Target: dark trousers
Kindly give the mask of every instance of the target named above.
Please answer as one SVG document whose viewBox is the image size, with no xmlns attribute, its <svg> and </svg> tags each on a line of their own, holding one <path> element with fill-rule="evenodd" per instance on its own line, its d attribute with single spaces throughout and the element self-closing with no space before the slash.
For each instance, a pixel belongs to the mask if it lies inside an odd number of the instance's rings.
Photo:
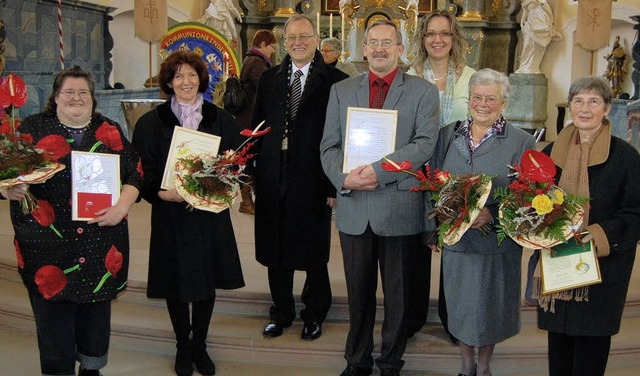
<svg viewBox="0 0 640 376">
<path fill-rule="evenodd" d="M 350 235 L 340 232 L 340 239 L 342 248 L 348 296 L 350 327 L 345 350 L 345 358 L 350 365 L 370 369 L 373 365 L 372 353 L 374 345 L 373 338 L 376 310 L 376 295 L 378 276 L 378 263 L 380 269 L 384 298 L 384 318 L 382 330 L 381 356 L 375 360 L 380 369 L 387 368 L 400 369 L 403 365 L 402 357 L 406 347 L 407 337 L 405 327 L 405 312 L 407 305 L 408 288 L 413 269 L 413 264 L 418 245 L 418 236 L 383 237 L 375 235 L 369 226 L 362 235 Z"/>
<path fill-rule="evenodd" d="M 94 370 L 103 368 L 107 363 L 110 334 L 111 301 L 81 304 L 66 302 L 53 302 L 36 295 L 30 294 L 30 300 L 34 315 L 37 333 L 41 369 L 42 375 L 75 375 L 76 359 L 80 362 L 82 368 Z"/>
<path fill-rule="evenodd" d="M 305 283 L 301 295 L 301 300 L 305 307 L 300 313 L 302 320 L 306 322 L 311 322 L 322 323 L 326 317 L 331 305 L 332 297 L 327 265 L 317 269 L 307 270 Z M 282 324 L 288 325 L 296 318 L 295 303 L 293 292 L 294 274 L 295 270 L 286 268 L 276 267 L 268 267 L 268 278 L 273 304 L 270 310 L 270 319 L 278 322 Z"/>
<path fill-rule="evenodd" d="M 571 336 L 559 333 L 548 332 L 548 344 L 549 376 L 603 376 L 605 373 L 611 342 L 611 336 L 596 337 L 584 336 Z"/>
<path fill-rule="evenodd" d="M 179 348 L 191 348 L 195 351 L 204 351 L 206 348 L 206 340 L 214 306 L 215 299 L 209 299 L 203 301 L 191 302 L 191 316 L 190 313 L 189 303 L 176 300 L 166 300 L 167 307 L 170 317 L 176 338 L 176 346 Z"/>
<path fill-rule="evenodd" d="M 430 293 L 431 275 L 431 264 L 432 258 L 431 249 L 423 245 L 419 245 L 417 250 L 412 272 L 410 284 L 408 291 L 408 298 L 409 304 L 406 323 L 407 335 L 411 336 L 422 328 L 426 322 L 428 317 Z"/>
</svg>

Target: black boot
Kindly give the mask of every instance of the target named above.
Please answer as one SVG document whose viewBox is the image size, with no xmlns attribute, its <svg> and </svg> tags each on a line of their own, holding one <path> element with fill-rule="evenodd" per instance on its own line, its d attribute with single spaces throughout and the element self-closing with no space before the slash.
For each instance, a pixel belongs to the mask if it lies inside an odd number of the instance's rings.
<svg viewBox="0 0 640 376">
<path fill-rule="evenodd" d="M 178 376 L 190 376 L 193 374 L 192 353 L 192 346 L 190 338 L 191 327 L 189 317 L 189 305 L 190 304 L 172 300 L 167 300 L 167 306 L 170 317 L 176 338 L 177 343 L 176 344 L 177 349 L 174 370 Z"/>
<path fill-rule="evenodd" d="M 215 374 L 215 365 L 206 350 L 206 340 L 213 309 L 214 305 L 214 299 L 197 302 L 192 303 L 192 325 L 193 329 L 192 350 L 192 358 L 196 365 L 198 372 L 203 375 L 209 376 Z"/>
</svg>

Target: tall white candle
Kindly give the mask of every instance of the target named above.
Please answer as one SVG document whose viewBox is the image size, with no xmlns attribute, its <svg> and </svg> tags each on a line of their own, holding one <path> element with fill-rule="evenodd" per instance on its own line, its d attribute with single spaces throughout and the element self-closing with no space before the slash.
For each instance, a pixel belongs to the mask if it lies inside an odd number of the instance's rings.
<svg viewBox="0 0 640 376">
<path fill-rule="evenodd" d="M 341 34 L 342 50 L 344 51 L 345 33 L 345 22 L 344 13 L 341 13 Z"/>
<path fill-rule="evenodd" d="M 333 19 L 333 14 L 330 14 L 329 21 L 329 37 L 333 37 Z"/>
<path fill-rule="evenodd" d="M 320 35 L 320 14 L 318 11 L 316 14 L 316 31 L 317 35 Z"/>
</svg>

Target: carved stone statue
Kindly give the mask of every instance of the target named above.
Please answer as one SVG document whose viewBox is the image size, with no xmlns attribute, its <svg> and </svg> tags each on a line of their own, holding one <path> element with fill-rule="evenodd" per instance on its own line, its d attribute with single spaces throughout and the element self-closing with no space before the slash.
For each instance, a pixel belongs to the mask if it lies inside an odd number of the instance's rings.
<svg viewBox="0 0 640 376">
<path fill-rule="evenodd" d="M 210 0 L 210 4 L 203 15 L 198 21 L 216 30 L 226 37 L 229 42 L 233 45 L 235 45 L 237 41 L 237 35 L 236 22 L 241 23 L 242 14 L 240 12 L 235 6 L 231 0 Z"/>
<path fill-rule="evenodd" d="M 554 24 L 554 17 L 551 8 L 546 0 L 523 0 L 522 5 L 522 10 L 521 27 L 523 38 L 523 42 L 519 68 L 516 71 L 516 73 L 540 73 L 540 64 L 548 45 L 552 41 L 558 41 L 563 39 L 562 35 L 559 33 Z"/>
<path fill-rule="evenodd" d="M 627 55 L 620 43 L 620 36 L 617 36 L 614 43 L 611 53 L 603 57 L 608 61 L 607 69 L 604 75 L 610 82 L 614 97 L 618 98 L 621 94 L 623 81 L 625 80 L 627 72 L 625 64 Z"/>
</svg>

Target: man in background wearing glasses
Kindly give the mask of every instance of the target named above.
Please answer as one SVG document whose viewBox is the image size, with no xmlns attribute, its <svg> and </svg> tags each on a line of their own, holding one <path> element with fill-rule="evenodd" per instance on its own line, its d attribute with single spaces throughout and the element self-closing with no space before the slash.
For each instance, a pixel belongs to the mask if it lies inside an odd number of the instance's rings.
<svg viewBox="0 0 640 376">
<path fill-rule="evenodd" d="M 257 261 L 268 268 L 268 278 L 273 304 L 270 310 L 270 322 L 263 330 L 264 337 L 279 337 L 297 316 L 293 292 L 294 270 L 306 270 L 306 279 L 301 297 L 305 308 L 299 313 L 304 322 L 301 339 L 314 340 L 322 335 L 321 326 L 329 310 L 332 298 L 327 266 L 329 258 L 331 227 L 331 211 L 335 201 L 335 190 L 324 173 L 320 162 L 319 145 L 322 137 L 329 92 L 332 84 L 349 76 L 333 67 L 326 65 L 318 49 L 319 39 L 312 20 L 304 15 L 297 14 L 290 17 L 284 25 L 284 43 L 287 53 L 281 64 L 265 70 L 258 81 L 253 118 L 254 128 L 263 121 L 271 130 L 257 143 L 255 174 L 256 190 L 255 239 Z"/>
<path fill-rule="evenodd" d="M 384 317 L 380 355 L 375 361 L 383 376 L 399 375 L 408 334 L 402 329 L 408 295 L 409 279 L 415 256 L 419 249 L 419 234 L 425 230 L 424 197 L 421 192 L 409 192 L 410 188 L 419 184 L 410 174 L 384 171 L 381 167 L 382 159 L 355 168 L 348 173 L 343 173 L 343 159 L 348 107 L 377 108 L 397 111 L 395 151 L 385 157 L 395 162 L 409 161 L 416 168 L 425 164 L 431 156 L 437 139 L 439 98 L 436 86 L 419 77 L 411 76 L 398 71 L 398 60 L 404 49 L 399 31 L 393 22 L 385 20 L 375 22 L 366 29 L 362 48 L 369 65 L 368 73 L 335 84 L 331 90 L 323 138 L 320 146 L 323 169 L 338 191 L 336 224 L 338 228 L 343 254 L 349 304 L 350 326 L 345 352 L 347 367 L 341 376 L 356 376 L 371 375 L 374 361 L 372 355 L 376 305 L 376 294 L 379 264 L 384 296 Z"/>
</svg>

